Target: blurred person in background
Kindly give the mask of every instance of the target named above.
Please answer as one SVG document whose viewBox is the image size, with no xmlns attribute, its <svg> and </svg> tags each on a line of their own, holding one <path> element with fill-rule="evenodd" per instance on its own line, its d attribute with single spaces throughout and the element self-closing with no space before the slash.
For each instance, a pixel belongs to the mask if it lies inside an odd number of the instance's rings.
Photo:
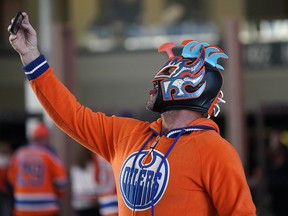
<svg viewBox="0 0 288 216">
<path fill-rule="evenodd" d="M 0 215 L 3 216 L 7 216 L 11 214 L 9 212 L 11 211 L 10 207 L 11 207 L 9 190 L 6 183 L 7 177 L 8 168 L 9 166 L 13 151 L 12 147 L 11 146 L 8 142 L 2 141 L 0 141 Z"/>
<path fill-rule="evenodd" d="M 98 197 L 99 205 L 101 216 L 117 216 L 118 214 L 118 205 L 116 187 L 115 179 L 113 173 L 112 167 L 111 166 L 104 158 L 97 154 L 93 154 L 93 156 L 95 167 L 95 178 L 97 183 L 99 187 L 98 193 Z"/>
<path fill-rule="evenodd" d="M 288 134 L 284 132 L 277 130 L 273 130 L 269 136 L 269 143 L 267 167 L 268 191 L 271 197 L 271 203 L 272 211 L 274 216 L 287 216 L 288 214 L 287 195 L 288 197 L 288 147 L 287 149 L 288 142 L 287 138 Z"/>
<path fill-rule="evenodd" d="M 98 191 L 100 190 L 99 186 L 96 181 L 95 176 L 95 168 L 91 152 L 85 149 L 80 150 L 82 151 L 77 152 L 76 160 L 75 164 L 71 166 L 70 171 L 71 184 L 72 198 L 72 206 L 78 216 L 100 216 L 99 210 L 98 195 Z"/>
<path fill-rule="evenodd" d="M 33 128 L 30 135 L 28 144 L 17 149 L 13 155 L 11 164 L 8 171 L 8 182 L 11 186 L 13 190 L 14 202 L 14 216 L 58 216 L 60 212 L 59 199 L 63 197 L 66 191 L 67 177 L 66 169 L 60 158 L 56 154 L 49 145 L 49 130 L 42 122 Z"/>
<path fill-rule="evenodd" d="M 24 19 L 17 34 L 10 34 L 9 40 L 12 46 L 19 54 L 23 64 L 23 69 L 35 94 L 56 125 L 85 147 L 99 154 L 112 165 L 117 188 L 119 215 L 135 215 L 142 216 L 146 215 L 169 216 L 175 215 L 228 216 L 236 215 L 255 216 L 256 211 L 246 179 L 242 164 L 238 154 L 231 144 L 220 136 L 219 127 L 210 117 L 214 113 L 216 117 L 219 112 L 218 102 L 223 102 L 223 95 L 221 91 L 223 80 L 221 72 L 224 68 L 216 62 L 220 58 L 228 58 L 221 49 L 214 45 L 191 40 L 182 41 L 183 46 L 181 55 L 174 56 L 172 48 L 177 45 L 173 43 L 165 43 L 159 48 L 159 52 L 166 52 L 169 58 L 156 74 L 153 80 L 154 87 L 148 92 L 150 96 L 146 105 L 147 109 L 159 113 L 162 117 L 151 123 L 135 119 L 114 116 L 110 117 L 100 112 L 94 112 L 88 108 L 81 105 L 71 93 L 56 77 L 44 56 L 38 50 L 36 32 L 29 22 L 27 13 L 23 13 Z M 10 24 L 8 31 L 12 30 Z"/>
</svg>

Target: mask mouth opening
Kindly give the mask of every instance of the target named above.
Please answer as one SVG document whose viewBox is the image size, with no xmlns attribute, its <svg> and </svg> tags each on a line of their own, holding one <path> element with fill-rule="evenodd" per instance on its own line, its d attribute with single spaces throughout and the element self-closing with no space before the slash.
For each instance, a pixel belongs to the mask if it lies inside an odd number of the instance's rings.
<svg viewBox="0 0 288 216">
<path fill-rule="evenodd" d="M 159 90 L 159 86 L 157 82 L 153 81 L 152 84 L 153 85 L 151 89 L 148 90 L 148 92 L 150 96 L 153 95 L 157 95 Z"/>
<path fill-rule="evenodd" d="M 159 83 L 155 81 L 153 81 L 153 89 L 157 91 L 159 90 Z"/>
</svg>

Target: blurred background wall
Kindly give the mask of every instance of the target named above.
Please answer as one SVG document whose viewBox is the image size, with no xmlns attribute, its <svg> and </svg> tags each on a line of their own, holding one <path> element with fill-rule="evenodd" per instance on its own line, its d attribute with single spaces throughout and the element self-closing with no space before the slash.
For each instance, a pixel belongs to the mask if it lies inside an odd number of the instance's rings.
<svg viewBox="0 0 288 216">
<path fill-rule="evenodd" d="M 45 54 L 61 79 L 77 97 L 80 102 L 96 111 L 102 111 L 108 114 L 129 115 L 148 121 L 152 121 L 159 116 L 145 110 L 144 106 L 148 96 L 147 90 L 152 86 L 151 79 L 167 57 L 157 53 L 158 45 L 168 41 L 174 41 L 178 43 L 185 39 L 195 39 L 219 45 L 233 59 L 228 59 L 235 64 L 224 63 L 224 95 L 228 96 L 227 104 L 222 106 L 222 112 L 215 121 L 219 124 L 223 135 L 231 141 L 239 152 L 252 188 L 255 200 L 263 216 L 269 212 L 269 196 L 265 177 L 267 169 L 270 131 L 280 130 L 284 133 L 288 128 L 287 118 L 288 86 L 288 0 L 252 0 L 213 0 L 141 0 L 87 0 L 83 1 L 71 0 L 56 1 L 24 0 L 0 0 L 0 62 L 1 68 L 0 91 L 0 138 L 9 140 L 16 148 L 25 142 L 26 120 L 32 117 L 42 116 L 42 110 L 35 112 L 27 109 L 25 78 L 21 70 L 21 63 L 17 55 L 9 45 L 7 28 L 11 19 L 19 10 L 28 12 L 31 22 L 39 34 L 41 52 Z M 260 169 L 264 180 L 260 182 L 258 175 Z M 66 159 L 68 164 L 74 157 Z M 67 140 L 62 138 L 62 142 L 72 142 Z M 237 36 L 231 38 L 232 33 Z M 233 86 L 238 86 L 233 91 Z"/>
<path fill-rule="evenodd" d="M 76 54 L 75 64 L 79 89 L 79 100 L 91 107 L 97 105 L 114 112 L 124 109 L 129 109 L 140 112 L 147 97 L 147 90 L 150 86 L 149 82 L 156 71 L 161 65 L 165 57 L 157 54 L 158 45 L 165 41 L 173 39 L 180 43 L 182 39 L 190 38 L 197 39 L 220 45 L 225 48 L 225 44 L 222 45 L 225 31 L 225 21 L 235 17 L 240 25 L 239 39 L 242 47 L 243 58 L 239 60 L 243 63 L 245 84 L 243 88 L 245 96 L 245 108 L 249 113 L 258 108 L 259 103 L 274 101 L 282 101 L 286 99 L 285 82 L 288 60 L 287 29 L 288 3 L 283 0 L 278 0 L 272 3 L 268 1 L 248 1 L 240 0 L 234 1 L 220 0 L 212 1 L 162 0 L 156 1 L 148 0 L 144 1 L 128 0 L 109 0 L 104 2 L 99 0 L 87 0 L 83 2 L 74 0 L 56 1 L 51 0 L 51 25 L 54 26 L 59 23 L 68 23 L 72 26 L 76 45 L 75 56 Z M 21 85 L 24 77 L 15 73 L 21 65 L 16 54 L 10 47 L 8 43 L 8 34 L 5 30 L 18 9 L 29 12 L 31 22 L 39 33 L 39 18 L 41 14 L 38 0 L 2 0 L 0 4 L 0 25 L 3 30 L 0 35 L 1 65 L 5 74 L 5 79 L 1 79 L 1 102 L 0 110 L 24 110 L 24 97 Z M 134 101 L 125 102 L 125 98 L 132 98 L 135 92 L 137 96 Z M 13 101 L 3 93 L 8 91 L 10 96 L 18 99 Z M 140 85 L 131 92 L 132 85 Z M 102 80 L 109 79 L 109 85 Z M 97 102 L 93 103 L 93 98 L 97 98 Z M 57 54 L 57 47 L 52 47 Z M 103 92 L 109 97 L 103 97 Z M 124 94 L 117 94 L 122 90 Z M 229 72 L 224 71 L 224 76 Z M 115 99 L 118 105 L 114 105 Z M 97 89 L 102 89 L 102 93 Z"/>
</svg>

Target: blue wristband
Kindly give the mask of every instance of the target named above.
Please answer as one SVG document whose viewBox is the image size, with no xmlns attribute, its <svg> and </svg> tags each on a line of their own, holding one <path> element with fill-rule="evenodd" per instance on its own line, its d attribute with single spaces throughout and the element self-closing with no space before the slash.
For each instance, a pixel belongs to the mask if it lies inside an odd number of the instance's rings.
<svg viewBox="0 0 288 216">
<path fill-rule="evenodd" d="M 49 67 L 49 65 L 47 61 L 44 56 L 45 55 L 41 55 L 36 59 L 32 61 L 32 62 L 27 65 L 22 67 L 23 71 L 24 69 L 25 74 L 29 81 L 35 79 L 45 72 Z"/>
</svg>

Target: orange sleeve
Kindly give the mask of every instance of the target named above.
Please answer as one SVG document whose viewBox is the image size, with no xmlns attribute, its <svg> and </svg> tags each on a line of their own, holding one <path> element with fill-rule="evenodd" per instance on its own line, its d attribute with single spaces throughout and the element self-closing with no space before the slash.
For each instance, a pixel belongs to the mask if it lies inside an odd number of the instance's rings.
<svg viewBox="0 0 288 216">
<path fill-rule="evenodd" d="M 114 157 L 116 145 L 120 139 L 129 135 L 135 126 L 135 124 L 141 124 L 141 122 L 135 119 L 121 118 L 113 116 L 109 117 L 102 113 L 98 112 L 92 112 L 89 108 L 82 106 L 63 84 L 58 79 L 53 73 L 53 70 L 50 66 L 42 75 L 30 81 L 31 87 L 42 105 L 48 114 L 59 127 L 75 140 L 89 149 L 100 154 L 104 158 L 109 161 Z"/>
<path fill-rule="evenodd" d="M 207 191 L 211 197 L 219 215 L 224 216 L 231 216 L 246 215 L 244 216 L 256 215 L 256 210 L 252 200 L 252 198 L 242 165 L 241 161 L 236 151 L 230 143 L 215 135 L 206 137 L 207 144 L 200 145 L 202 176 L 203 182 Z"/>
</svg>

